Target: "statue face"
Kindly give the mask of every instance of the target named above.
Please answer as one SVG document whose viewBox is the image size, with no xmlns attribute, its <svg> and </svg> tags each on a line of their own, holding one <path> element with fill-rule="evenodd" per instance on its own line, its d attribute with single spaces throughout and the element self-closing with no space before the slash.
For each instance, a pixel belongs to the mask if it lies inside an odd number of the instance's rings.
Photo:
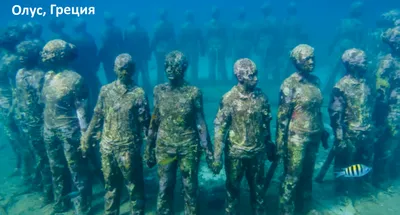
<svg viewBox="0 0 400 215">
<path fill-rule="evenodd" d="M 257 85 L 258 81 L 257 74 L 258 76 L 258 71 L 256 70 L 254 71 L 249 71 L 249 72 L 244 74 L 243 77 L 243 85 L 244 85 L 246 89 L 254 89 Z"/>
<path fill-rule="evenodd" d="M 309 55 L 311 56 L 308 56 L 304 59 L 300 65 L 303 69 L 302 69 L 303 71 L 311 73 L 314 70 L 315 66 L 315 60 L 314 55 Z"/>
<path fill-rule="evenodd" d="M 398 26 L 387 30 L 382 36 L 383 41 L 389 45 L 394 53 L 400 54 L 400 26 Z"/>
<path fill-rule="evenodd" d="M 130 68 L 118 70 L 116 72 L 117 77 L 120 81 L 125 82 L 131 79 L 134 69 L 132 68 L 134 67 Z"/>
<path fill-rule="evenodd" d="M 188 66 L 188 62 L 184 54 L 178 51 L 173 51 L 168 54 L 167 54 L 165 62 L 165 73 L 167 77 L 170 81 L 174 81 L 179 80 L 184 78 L 184 75 Z"/>
<path fill-rule="evenodd" d="M 258 81 L 257 74 L 258 76 L 258 71 L 254 62 L 249 59 L 245 58 L 244 59 L 240 59 L 235 62 L 234 67 L 234 72 L 240 84 L 242 84 L 245 88 L 249 90 L 253 90 L 257 85 Z"/>
<path fill-rule="evenodd" d="M 170 81 L 175 80 L 183 79 L 184 75 L 184 68 L 178 63 L 171 64 L 167 63 L 166 62 L 165 68 L 165 72 L 167 77 Z"/>
<path fill-rule="evenodd" d="M 132 57 L 128 54 L 121 54 L 116 58 L 114 66 L 114 70 L 118 79 L 119 80 L 124 83 L 131 80 L 131 78 L 135 70 L 135 66 L 132 60 Z"/>
<path fill-rule="evenodd" d="M 290 56 L 295 66 L 300 72 L 311 73 L 314 69 L 315 65 L 314 48 L 308 45 L 304 44 L 300 44 L 293 49 Z"/>
</svg>

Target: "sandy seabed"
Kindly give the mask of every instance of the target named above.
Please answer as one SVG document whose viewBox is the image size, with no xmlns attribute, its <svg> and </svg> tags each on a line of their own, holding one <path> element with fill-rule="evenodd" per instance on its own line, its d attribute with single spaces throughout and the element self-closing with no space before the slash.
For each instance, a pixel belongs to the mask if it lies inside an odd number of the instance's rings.
<svg viewBox="0 0 400 215">
<path fill-rule="evenodd" d="M 400 181 L 393 182 L 393 187 L 389 190 L 373 190 L 353 198 L 353 205 L 340 205 L 334 195 L 333 182 L 333 173 L 331 167 L 323 184 L 313 183 L 313 199 L 312 210 L 307 214 L 334 215 L 395 215 L 400 214 Z M 1 151 L 0 161 L 2 165 L 0 173 L 0 215 L 45 215 L 51 213 L 51 205 L 43 206 L 39 193 L 33 192 L 23 185 L 20 177 L 9 178 L 15 165 L 15 157 L 8 146 Z M 208 170 L 204 160 L 202 158 L 199 176 L 199 214 L 224 214 L 225 182 L 224 170 L 216 177 Z M 220 84 L 216 85 L 204 84 L 198 84 L 204 95 L 204 106 L 207 123 L 212 136 L 213 133 L 213 121 L 216 114 L 221 96 L 232 87 L 232 85 Z M 157 181 L 156 168 L 150 170 L 145 168 L 146 215 L 156 214 Z M 279 166 L 266 196 L 266 202 L 267 214 L 278 214 L 278 203 L 279 179 L 282 174 L 282 166 Z M 259 85 L 270 98 L 273 114 L 272 131 L 275 135 L 276 115 L 278 92 L 278 87 L 264 86 L 262 78 Z M 94 183 L 93 188 L 93 214 L 98 215 L 103 214 L 103 200 L 104 192 L 100 183 Z M 250 215 L 249 194 L 247 183 L 243 179 L 240 207 L 240 213 Z M 175 214 L 183 214 L 183 197 L 181 193 L 182 184 L 178 177 L 175 196 Z M 329 152 L 321 147 L 319 151 L 315 172 L 317 174 Z M 121 205 L 121 214 L 129 214 L 129 205 L 125 196 Z M 205 71 L 208 63 L 202 58 L 200 65 L 200 71 Z M 329 124 L 326 107 L 323 109 L 325 124 Z M 232 61 L 227 61 L 227 67 L 230 74 L 232 69 Z M 150 65 L 151 73 L 155 75 L 153 60 Z M 99 75 L 104 83 L 104 75 L 101 71 Z M 205 78 L 205 74 L 201 72 L 200 77 Z M 271 164 L 266 161 L 266 169 Z M 72 210 L 65 215 L 73 214 Z M 330 132 L 330 127 L 326 126 Z M 262 76 L 262 70 L 259 75 Z"/>
</svg>

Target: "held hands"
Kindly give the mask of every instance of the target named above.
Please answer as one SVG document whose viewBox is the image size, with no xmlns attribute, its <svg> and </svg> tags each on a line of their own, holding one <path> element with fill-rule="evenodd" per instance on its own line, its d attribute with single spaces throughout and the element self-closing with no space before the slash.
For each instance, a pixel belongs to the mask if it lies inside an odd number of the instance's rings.
<svg viewBox="0 0 400 215">
<path fill-rule="evenodd" d="M 206 153 L 206 160 L 208 168 L 212 171 L 214 170 L 212 168 L 214 160 L 213 155 L 212 153 Z"/>
<path fill-rule="evenodd" d="M 222 163 L 219 161 L 213 161 L 210 168 L 212 172 L 216 175 L 219 174 L 222 168 Z"/>
<path fill-rule="evenodd" d="M 336 130 L 335 141 L 338 142 L 342 142 L 343 140 L 343 130 L 342 129 L 338 129 Z"/>
<path fill-rule="evenodd" d="M 335 139 L 334 147 L 341 149 L 343 149 L 347 147 L 347 142 L 345 140 L 341 139 Z"/>
<path fill-rule="evenodd" d="M 277 161 L 282 162 L 285 158 L 286 156 L 283 149 L 279 149 L 277 146 L 275 161 Z"/>
<path fill-rule="evenodd" d="M 83 159 L 84 158 L 86 158 L 88 149 L 89 149 L 89 145 L 88 141 L 89 143 L 87 136 L 83 134 L 81 137 L 80 141 L 80 145 L 78 149 L 79 150 L 81 151 Z"/>
<path fill-rule="evenodd" d="M 322 144 L 322 146 L 323 146 L 325 150 L 329 149 L 328 141 L 329 139 L 329 131 L 328 133 L 325 129 L 322 134 L 321 140 Z"/>
<path fill-rule="evenodd" d="M 336 131 L 334 143 L 334 147 L 341 148 L 345 148 L 347 144 L 346 143 L 346 142 L 343 137 L 343 130 L 341 129 L 337 129 Z"/>
<path fill-rule="evenodd" d="M 146 153 L 144 155 L 144 160 L 148 168 L 153 168 L 156 164 L 157 163 L 155 154 L 155 150 L 146 150 Z"/>
<path fill-rule="evenodd" d="M 276 145 L 272 142 L 271 142 L 267 144 L 267 157 L 270 162 L 273 162 L 277 160 L 278 158 L 277 149 Z"/>
<path fill-rule="evenodd" d="M 217 162 L 215 162 L 215 160 L 213 156 L 213 153 L 207 150 L 206 151 L 206 160 L 208 168 L 216 175 L 219 174 L 220 171 L 222 167 L 221 167 L 222 165 L 221 164 L 217 164 Z"/>
</svg>

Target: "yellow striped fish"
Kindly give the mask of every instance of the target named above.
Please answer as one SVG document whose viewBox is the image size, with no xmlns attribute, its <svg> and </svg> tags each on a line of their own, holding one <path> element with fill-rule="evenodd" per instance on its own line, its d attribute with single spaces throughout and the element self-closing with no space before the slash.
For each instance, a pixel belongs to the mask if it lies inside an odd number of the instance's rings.
<svg viewBox="0 0 400 215">
<path fill-rule="evenodd" d="M 342 169 L 342 171 L 338 172 L 336 172 L 336 178 L 343 176 L 344 177 L 361 177 L 369 173 L 372 169 L 371 167 L 368 167 L 362 164 L 356 164 Z"/>
</svg>

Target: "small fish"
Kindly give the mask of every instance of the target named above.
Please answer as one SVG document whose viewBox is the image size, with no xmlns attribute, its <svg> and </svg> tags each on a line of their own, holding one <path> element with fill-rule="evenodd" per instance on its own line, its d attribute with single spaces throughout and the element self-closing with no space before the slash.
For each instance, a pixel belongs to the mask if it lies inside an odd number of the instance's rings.
<svg viewBox="0 0 400 215">
<path fill-rule="evenodd" d="M 338 178 L 342 176 L 347 177 L 361 177 L 369 173 L 372 169 L 371 167 L 368 167 L 362 164 L 354 164 L 356 165 L 352 165 L 346 168 L 343 168 L 342 171 L 334 173 L 336 174 L 336 178 Z"/>
<path fill-rule="evenodd" d="M 171 158 L 167 158 L 159 162 L 160 165 L 166 165 L 171 163 L 176 160 L 177 160 L 177 156 Z"/>
<path fill-rule="evenodd" d="M 72 192 L 60 198 L 63 200 L 69 198 L 67 199 L 72 199 L 78 196 L 79 196 L 80 192 L 79 191 L 76 191 Z"/>
</svg>

